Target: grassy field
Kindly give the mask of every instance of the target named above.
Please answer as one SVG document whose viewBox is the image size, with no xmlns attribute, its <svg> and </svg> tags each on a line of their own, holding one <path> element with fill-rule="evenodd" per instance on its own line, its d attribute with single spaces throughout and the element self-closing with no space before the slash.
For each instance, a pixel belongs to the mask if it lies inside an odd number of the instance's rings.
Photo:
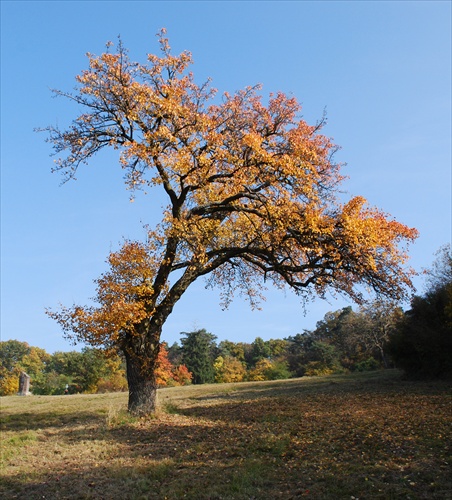
<svg viewBox="0 0 452 500">
<path fill-rule="evenodd" d="M 442 382 L 407 382 L 395 371 L 297 379 L 283 381 L 195 386 L 159 390 L 159 412 L 152 418 L 132 418 L 125 413 L 127 394 L 12 397 L 1 398 L 2 476 L 0 486 L 0 498 L 39 499 L 278 499 L 310 498 L 317 499 L 452 499 L 452 482 L 450 448 L 452 407 L 450 385 Z"/>
</svg>

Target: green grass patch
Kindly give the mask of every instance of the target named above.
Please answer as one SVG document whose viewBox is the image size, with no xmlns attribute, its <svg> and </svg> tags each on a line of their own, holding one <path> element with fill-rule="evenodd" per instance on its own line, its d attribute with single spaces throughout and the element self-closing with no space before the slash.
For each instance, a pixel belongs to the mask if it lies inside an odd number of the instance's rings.
<svg viewBox="0 0 452 500">
<path fill-rule="evenodd" d="M 19 431 L 21 432 L 7 433 L 2 433 L 1 438 L 1 459 L 0 464 L 2 468 L 10 461 L 12 457 L 22 452 L 22 448 L 23 448 L 31 443 L 34 443 L 37 439 L 37 433 L 33 431 Z"/>
</svg>

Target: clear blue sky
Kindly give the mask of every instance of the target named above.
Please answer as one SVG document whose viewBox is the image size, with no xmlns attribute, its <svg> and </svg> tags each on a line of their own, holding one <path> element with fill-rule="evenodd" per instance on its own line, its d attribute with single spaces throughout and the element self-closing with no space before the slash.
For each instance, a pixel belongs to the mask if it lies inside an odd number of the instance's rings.
<svg viewBox="0 0 452 500">
<path fill-rule="evenodd" d="M 52 99 L 49 88 L 72 90 L 75 75 L 87 66 L 86 52 L 101 53 L 107 41 L 121 37 L 132 58 L 143 61 L 146 53 L 158 51 L 156 32 L 166 26 L 173 51 L 191 50 L 195 63 L 192 69 L 199 84 L 211 76 L 214 88 L 231 92 L 256 83 L 263 83 L 263 95 L 280 90 L 295 95 L 303 105 L 303 116 L 312 124 L 327 110 L 328 124 L 324 131 L 343 147 L 336 159 L 348 163 L 343 172 L 351 178 L 342 187 L 352 195 L 359 194 L 400 221 L 419 230 L 421 237 L 411 249 L 411 264 L 417 271 L 432 264 L 435 251 L 451 237 L 451 2 L 445 1 L 289 1 L 274 1 L 182 1 L 97 1 L 1 1 L 1 338 L 22 340 L 51 352 L 74 348 L 62 338 L 59 327 L 44 315 L 44 308 L 76 302 L 84 305 L 95 294 L 92 280 L 105 270 L 108 251 L 117 248 L 122 237 L 143 238 L 142 223 L 152 222 L 158 204 L 153 193 L 131 204 L 122 182 L 122 175 L 115 154 L 101 155 L 79 173 L 78 180 L 60 187 L 61 177 L 51 173 L 50 145 L 32 129 L 58 123 L 63 128 L 80 111 L 64 99 Z M 203 327 L 222 339 L 251 342 L 255 337 L 282 338 L 314 327 L 326 312 L 348 305 L 345 301 L 314 301 L 305 313 L 294 295 L 270 290 L 262 311 L 252 311 L 238 299 L 226 313 L 218 306 L 218 292 L 205 290 L 202 281 L 187 291 L 164 328 L 163 339 L 171 343 L 179 339 L 179 332 Z M 423 279 L 414 281 L 422 293 Z"/>
</svg>

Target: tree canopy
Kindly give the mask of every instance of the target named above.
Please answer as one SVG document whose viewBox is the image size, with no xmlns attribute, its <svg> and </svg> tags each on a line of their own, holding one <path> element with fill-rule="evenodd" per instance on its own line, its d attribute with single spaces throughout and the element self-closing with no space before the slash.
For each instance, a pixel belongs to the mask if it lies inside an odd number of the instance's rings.
<svg viewBox="0 0 452 500">
<path fill-rule="evenodd" d="M 333 156 L 338 147 L 321 132 L 324 121 L 309 126 L 300 116 L 301 108 L 296 99 L 280 93 L 270 94 L 267 105 L 259 94 L 260 87 L 249 87 L 233 94 L 225 93 L 219 100 L 209 82 L 197 86 L 189 69 L 193 59 L 188 51 L 174 57 L 164 31 L 159 34 L 161 56 L 149 54 L 145 65 L 131 60 L 120 42 L 115 53 L 108 51 L 99 56 L 88 54 L 89 68 L 78 75 L 75 93 L 54 91 L 85 110 L 66 131 L 52 126 L 46 129 L 58 157 L 55 168 L 66 180 L 75 178 L 78 168 L 105 147 L 117 149 L 128 190 L 159 188 L 166 194 L 167 202 L 158 225 L 149 229 L 145 242 L 126 241 L 120 250 L 109 255 L 109 270 L 96 281 L 98 307 L 71 306 L 49 314 L 60 323 L 67 334 L 96 346 L 122 350 L 128 363 L 128 373 L 151 373 L 155 366 L 162 326 L 180 297 L 195 280 L 208 276 L 208 284 L 221 288 L 223 304 L 227 306 L 237 291 L 245 296 L 253 307 L 257 305 L 268 283 L 280 288 L 289 287 L 305 299 L 312 294 L 324 296 L 327 291 L 342 293 L 360 302 L 363 298 L 362 286 L 371 288 L 380 295 L 401 299 L 410 285 L 411 270 L 404 268 L 407 258 L 406 245 L 417 236 L 417 232 L 394 220 L 358 196 L 343 204 L 339 199 L 338 188 L 343 178 Z"/>
</svg>

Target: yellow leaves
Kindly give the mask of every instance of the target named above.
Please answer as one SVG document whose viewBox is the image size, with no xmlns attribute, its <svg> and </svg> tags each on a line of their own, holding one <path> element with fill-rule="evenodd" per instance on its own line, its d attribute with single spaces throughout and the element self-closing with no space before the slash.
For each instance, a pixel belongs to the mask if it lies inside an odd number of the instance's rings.
<svg viewBox="0 0 452 500">
<path fill-rule="evenodd" d="M 215 359 L 214 363 L 215 377 L 215 382 L 220 383 L 230 383 L 239 382 L 243 381 L 246 375 L 246 368 L 243 363 L 236 358 L 231 356 L 224 357 L 220 356 Z"/>
<path fill-rule="evenodd" d="M 383 248 L 389 253 L 397 252 L 396 245 L 402 239 L 412 240 L 417 237 L 417 231 L 393 220 L 388 220 L 386 215 L 374 208 L 370 208 L 366 206 L 366 200 L 362 197 L 355 197 L 344 206 L 340 218 L 346 232 L 347 240 L 362 248 L 368 247 L 373 248 Z"/>
<path fill-rule="evenodd" d="M 344 206 L 343 211 L 344 216 L 356 216 L 360 214 L 363 206 L 365 205 L 366 201 L 367 200 L 363 197 L 361 196 L 357 196 L 348 201 L 346 205 Z"/>
<path fill-rule="evenodd" d="M 0 396 L 4 396 L 13 395 L 17 394 L 19 390 L 19 381 L 20 369 L 14 368 L 11 372 L 2 366 L 0 366 Z"/>
<path fill-rule="evenodd" d="M 119 304 L 123 310 L 126 304 L 129 309 L 136 302 L 146 304 L 152 297 L 154 292 L 152 283 L 156 272 L 156 265 L 154 259 L 145 245 L 135 242 L 126 242 L 120 250 L 121 251 L 111 253 L 108 259 L 111 270 L 96 281 L 98 288 L 98 295 L 104 304 Z"/>
<path fill-rule="evenodd" d="M 268 359 L 260 359 L 256 364 L 255 368 L 249 371 L 247 377 L 248 381 L 262 381 L 267 380 L 266 372 L 273 367 L 273 362 Z"/>
</svg>

